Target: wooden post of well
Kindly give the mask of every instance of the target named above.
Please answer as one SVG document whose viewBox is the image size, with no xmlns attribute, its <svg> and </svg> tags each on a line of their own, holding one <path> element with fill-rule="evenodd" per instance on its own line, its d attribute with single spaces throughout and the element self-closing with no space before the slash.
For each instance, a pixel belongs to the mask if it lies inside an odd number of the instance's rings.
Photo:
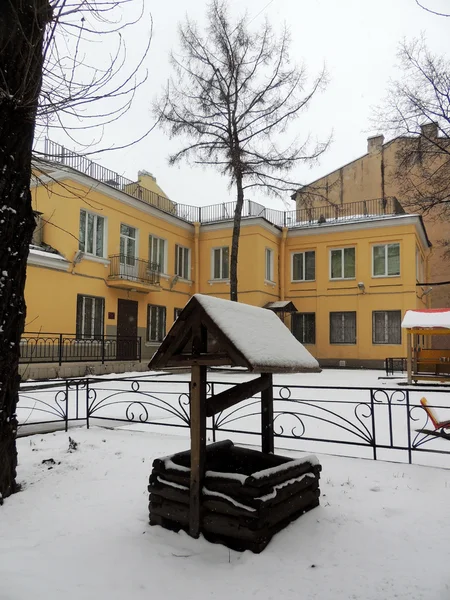
<svg viewBox="0 0 450 600">
<path fill-rule="evenodd" d="M 262 433 L 262 452 L 267 453 L 274 453 L 273 413 L 273 374 L 264 374 L 260 376 L 268 381 L 268 385 L 261 393 L 261 411 Z"/>
<path fill-rule="evenodd" d="M 206 400 L 207 378 L 207 366 L 199 364 L 193 364 L 191 374 L 190 407 L 191 462 L 190 487 L 189 534 L 195 538 L 199 537 L 201 525 L 201 499 L 205 469 L 206 449 Z M 192 354 L 199 357 L 201 363 L 201 353 L 206 351 L 207 341 L 206 330 L 199 321 L 193 324 L 193 333 Z"/>
</svg>

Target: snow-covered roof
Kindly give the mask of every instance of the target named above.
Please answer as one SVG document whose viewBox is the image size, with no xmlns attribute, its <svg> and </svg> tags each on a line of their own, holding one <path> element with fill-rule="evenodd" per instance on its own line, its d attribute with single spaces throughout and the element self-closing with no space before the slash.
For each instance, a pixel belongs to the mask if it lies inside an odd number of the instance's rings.
<svg viewBox="0 0 450 600">
<path fill-rule="evenodd" d="M 443 308 L 440 309 L 409 310 L 406 312 L 402 322 L 402 328 L 446 328 L 450 329 L 450 308 Z"/>
<path fill-rule="evenodd" d="M 278 311 L 292 312 L 296 312 L 296 309 L 294 304 L 290 301 L 276 301 L 274 302 L 270 302 L 265 305 L 264 308 L 267 309 Z"/>
<path fill-rule="evenodd" d="M 269 371 L 282 371 L 298 372 L 315 370 L 319 371 L 319 366 L 317 361 L 309 352 L 292 334 L 275 313 L 266 309 L 245 304 L 205 295 L 196 294 L 191 299 L 186 307 L 192 302 L 198 302 L 215 324 L 245 359 L 252 371 L 260 372 Z"/>
</svg>

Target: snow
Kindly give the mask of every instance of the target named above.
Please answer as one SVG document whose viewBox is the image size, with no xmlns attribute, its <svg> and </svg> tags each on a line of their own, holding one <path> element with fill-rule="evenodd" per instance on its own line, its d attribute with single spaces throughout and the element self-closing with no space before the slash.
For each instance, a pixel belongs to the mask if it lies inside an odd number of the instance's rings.
<svg viewBox="0 0 450 600">
<path fill-rule="evenodd" d="M 247 480 L 248 476 L 243 474 L 237 473 L 226 473 L 209 470 L 205 472 L 205 477 L 223 479 L 239 481 L 241 484 L 245 484 L 246 480 Z"/>
<path fill-rule="evenodd" d="M 265 503 L 267 500 L 274 499 L 277 495 L 278 490 L 282 489 L 292 484 L 300 482 L 306 478 L 306 477 L 311 478 L 315 478 L 315 475 L 312 473 L 307 473 L 300 476 L 289 480 L 282 483 L 274 486 L 273 491 L 265 495 L 255 498 L 255 500 L 259 500 Z"/>
<path fill-rule="evenodd" d="M 203 494 L 207 496 L 211 496 L 218 497 L 225 500 L 229 502 L 235 506 L 243 509 L 250 512 L 255 512 L 256 509 L 247 505 L 241 503 L 237 501 L 231 497 L 223 493 L 215 491 L 209 490 L 205 487 L 203 487 Z"/>
<path fill-rule="evenodd" d="M 208 315 L 246 358 L 254 370 L 288 370 L 292 372 L 297 372 L 311 370 L 319 371 L 318 362 L 292 334 L 275 313 L 267 309 L 195 293 L 193 297 L 199 302 Z"/>
<path fill-rule="evenodd" d="M 148 525 L 148 479 L 154 458 L 186 450 L 187 438 L 94 428 L 72 430 L 70 435 L 79 445 L 76 451 L 68 453 L 68 435 L 62 432 L 19 439 L 19 476 L 24 491 L 6 499 L 0 510 L 0 600 L 28 600 L 32 598 L 50 600 L 133 600 L 195 598 L 199 600 L 246 600 L 250 598 L 296 600 L 448 600 L 450 596 L 449 550 L 450 528 L 450 471 L 443 469 L 322 456 L 321 506 L 307 513 L 276 535 L 262 554 L 237 553 L 222 546 Z M 56 460 L 52 469 L 41 461 L 49 458 Z"/>
<path fill-rule="evenodd" d="M 450 309 L 427 309 L 422 310 L 407 310 L 402 322 L 402 328 L 414 328 L 418 327 L 429 328 L 450 328 Z"/>
<path fill-rule="evenodd" d="M 320 465 L 319 461 L 316 456 L 312 455 L 306 455 L 299 459 L 292 461 L 273 467 L 268 468 L 260 471 L 252 475 L 252 479 L 263 479 L 272 475 L 306 463 L 313 465 L 311 466 Z"/>
</svg>

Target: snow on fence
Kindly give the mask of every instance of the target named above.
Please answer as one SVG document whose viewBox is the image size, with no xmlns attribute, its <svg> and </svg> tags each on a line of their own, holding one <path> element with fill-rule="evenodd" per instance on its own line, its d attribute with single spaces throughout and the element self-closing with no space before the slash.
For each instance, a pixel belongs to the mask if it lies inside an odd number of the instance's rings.
<svg viewBox="0 0 450 600">
<path fill-rule="evenodd" d="M 292 449 L 313 452 L 450 467 L 450 444 L 448 440 L 436 438 L 417 430 L 430 429 L 429 418 L 419 403 L 424 395 L 430 406 L 436 409 L 442 420 L 450 419 L 450 405 L 447 391 L 421 388 L 355 388 L 320 386 L 274 385 L 274 433 L 278 449 Z M 106 378 L 105 379 L 83 378 L 39 384 L 30 382 L 22 386 L 18 405 L 19 435 L 94 425 L 139 429 L 188 435 L 189 421 L 189 382 L 181 377 Z M 234 441 L 250 445 L 258 443 L 261 431 L 260 396 L 255 396 L 208 419 L 208 435 L 210 442 L 232 437 Z M 230 382 L 208 381 L 208 397 L 232 387 Z"/>
</svg>

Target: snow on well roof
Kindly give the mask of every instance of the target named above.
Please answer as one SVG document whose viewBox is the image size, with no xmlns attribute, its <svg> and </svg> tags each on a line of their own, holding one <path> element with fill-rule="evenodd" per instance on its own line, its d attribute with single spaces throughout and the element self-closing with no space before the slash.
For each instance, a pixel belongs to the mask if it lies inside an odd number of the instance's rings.
<svg viewBox="0 0 450 600">
<path fill-rule="evenodd" d="M 444 308 L 442 309 L 433 309 L 413 310 L 409 310 L 406 312 L 402 322 L 402 328 L 446 328 L 450 329 L 450 308 Z"/>
<path fill-rule="evenodd" d="M 288 371 L 292 372 L 313 371 L 320 371 L 317 360 L 309 352 L 291 333 L 276 314 L 271 310 L 200 294 L 195 294 L 192 299 L 196 299 L 208 315 L 250 364 L 253 371 Z"/>
</svg>

